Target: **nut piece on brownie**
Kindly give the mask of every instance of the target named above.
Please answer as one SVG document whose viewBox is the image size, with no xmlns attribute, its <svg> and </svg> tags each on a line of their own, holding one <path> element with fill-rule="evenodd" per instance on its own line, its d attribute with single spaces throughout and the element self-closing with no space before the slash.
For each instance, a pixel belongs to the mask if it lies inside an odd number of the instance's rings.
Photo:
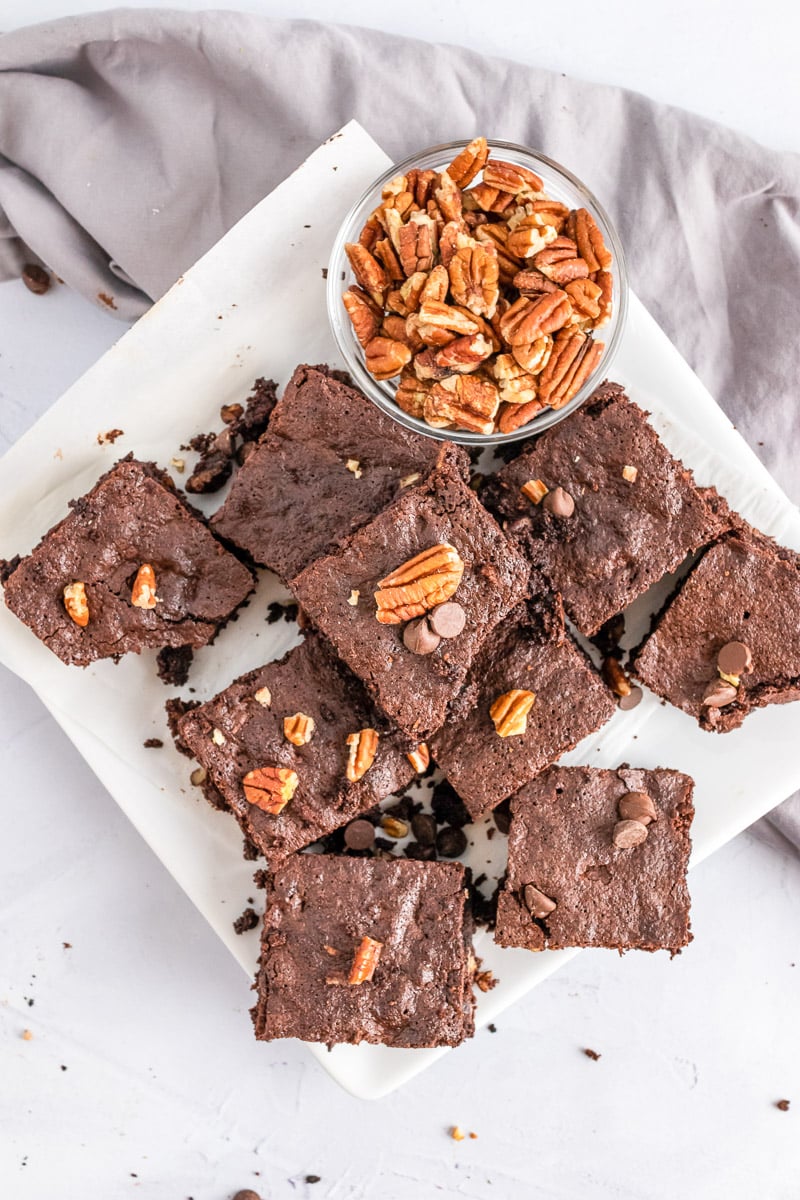
<svg viewBox="0 0 800 1200">
<path fill-rule="evenodd" d="M 563 596 L 565 611 L 582 633 L 589 637 L 660 578 L 677 567 L 693 551 L 711 541 L 723 524 L 695 486 L 691 473 L 670 454 L 646 418 L 647 414 L 627 398 L 620 384 L 604 383 L 577 413 L 541 435 L 489 481 L 481 496 L 498 515 L 502 525 Z"/>
<path fill-rule="evenodd" d="M 205 646 L 254 587 L 252 573 L 213 537 L 204 520 L 175 488 L 169 476 L 152 464 L 127 458 L 116 464 L 85 496 L 71 503 L 72 511 L 45 535 L 35 549 L 18 563 L 5 582 L 5 603 L 63 662 L 80 666 L 149 648 Z"/>
<path fill-rule="evenodd" d="M 686 873 L 691 845 L 689 830 L 694 815 L 692 779 L 670 769 L 641 770 L 624 767 L 615 770 L 554 767 L 521 789 L 512 800 L 507 879 L 499 897 L 495 938 L 499 944 L 536 950 L 581 947 L 678 951 L 691 940 Z"/>
<path fill-rule="evenodd" d="M 329 1044 L 369 1042 L 398 1047 L 455 1046 L 474 1033 L 473 982 L 475 963 L 471 948 L 472 920 L 467 899 L 464 867 L 454 863 L 364 859 L 308 854 L 294 856 L 267 881 L 265 914 L 256 987 L 258 998 L 252 1013 L 257 1039 L 266 1040 L 288 1037 Z"/>
</svg>

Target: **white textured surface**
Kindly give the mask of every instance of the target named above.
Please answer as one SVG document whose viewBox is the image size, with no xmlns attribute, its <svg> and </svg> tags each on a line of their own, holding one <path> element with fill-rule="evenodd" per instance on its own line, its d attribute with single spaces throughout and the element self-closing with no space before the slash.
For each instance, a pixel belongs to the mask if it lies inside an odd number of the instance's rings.
<svg viewBox="0 0 800 1200">
<path fill-rule="evenodd" d="M 745 835 L 693 874 L 695 944 L 678 960 L 585 953 L 502 1018 L 497 1034 L 486 1033 L 388 1100 L 370 1106 L 343 1096 L 298 1046 L 254 1047 L 245 1011 L 250 999 L 236 966 L 24 686 L 4 675 L 0 737 L 3 746 L 5 831 L 0 846 L 0 1017 L 2 1053 L 0 1192 L 18 1198 L 138 1195 L 216 1200 L 248 1185 L 271 1197 L 530 1197 L 795 1197 L 799 1160 L 800 1074 L 795 1020 L 800 996 L 796 914 L 800 891 L 798 860 Z M 745 6 L 694 8 L 690 33 L 674 5 L 648 5 L 652 27 L 615 28 L 616 52 L 603 58 L 602 47 L 621 4 L 572 8 L 575 38 L 541 37 L 536 16 L 505 31 L 494 21 L 487 48 L 590 76 L 612 78 L 722 117 L 776 144 L 798 127 L 785 114 L 797 94 L 780 103 L 780 59 L 796 18 L 788 8 L 773 70 L 759 69 L 759 37 L 747 74 L 759 124 L 748 124 L 730 52 L 744 54 Z M 41 301 L 11 285 L 0 290 L 0 446 L 7 446 L 119 334 L 119 326 L 65 293 Z M 459 37 L 452 4 L 440 4 L 426 27 L 420 4 L 390 14 L 395 29 L 478 44 L 477 6 L 469 7 L 468 37 Z M 13 0 L 3 8 L 5 26 L 59 11 L 52 3 Z M 337 6 L 338 18 L 378 24 L 378 13 L 357 2 Z M 444 1134 L 453 1121 L 479 1132 L 479 1140 L 456 1146 Z M 595 24 L 592 55 L 575 13 L 584 10 Z M 794 1097 L 794 1110 L 784 1115 L 771 1106 L 779 1096 Z M 707 59 L 703 96 L 694 91 L 702 74 L 686 65 Z M 585 1044 L 603 1053 L 597 1064 L 579 1054 Z M 671 16 L 657 39 L 653 12 Z M 761 6 L 761 30 L 778 8 Z M 323 1176 L 319 1185 L 301 1184 L 307 1171 Z M 291 11 L 312 16 L 310 3 Z M 647 58 L 657 44 L 659 64 Z"/>
</svg>

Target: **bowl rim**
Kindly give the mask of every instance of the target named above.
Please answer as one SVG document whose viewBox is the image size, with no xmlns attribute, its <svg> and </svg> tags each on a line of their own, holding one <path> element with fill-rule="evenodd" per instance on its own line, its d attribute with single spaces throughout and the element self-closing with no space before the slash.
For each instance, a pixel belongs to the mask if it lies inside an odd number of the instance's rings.
<svg viewBox="0 0 800 1200">
<path fill-rule="evenodd" d="M 620 237 L 606 210 L 583 181 L 562 164 L 542 152 L 521 144 L 493 138 L 486 138 L 490 150 L 508 151 L 543 165 L 562 178 L 584 198 L 593 216 L 598 217 L 610 242 L 613 256 L 612 271 L 619 292 L 615 323 L 598 366 L 576 395 L 563 408 L 545 409 L 520 428 L 511 432 L 484 434 L 455 429 L 436 428 L 404 411 L 396 404 L 389 389 L 382 389 L 381 383 L 368 373 L 364 361 L 345 340 L 347 315 L 342 302 L 342 296 L 348 285 L 339 275 L 347 261 L 344 247 L 348 233 L 361 211 L 395 175 L 404 174 L 428 157 L 450 155 L 465 148 L 473 139 L 460 139 L 423 148 L 406 158 L 391 164 L 370 183 L 348 210 L 336 233 L 328 262 L 326 296 L 329 324 L 338 350 L 357 387 L 383 412 L 406 429 L 434 439 L 477 448 L 490 448 L 533 437 L 557 424 L 579 408 L 608 375 L 627 324 L 629 288 L 626 260 Z"/>
</svg>

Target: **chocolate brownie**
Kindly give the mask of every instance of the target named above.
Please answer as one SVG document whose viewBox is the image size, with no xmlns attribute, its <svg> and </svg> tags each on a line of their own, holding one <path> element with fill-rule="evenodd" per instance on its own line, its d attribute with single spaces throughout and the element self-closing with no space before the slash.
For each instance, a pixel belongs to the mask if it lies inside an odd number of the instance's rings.
<svg viewBox="0 0 800 1200">
<path fill-rule="evenodd" d="M 471 669 L 465 689 L 454 703 L 445 723 L 429 742 L 433 757 L 476 820 L 609 720 L 616 710 L 613 697 L 589 661 L 564 630 L 559 603 L 542 599 L 517 607 L 501 630 L 486 644 Z M 496 700 L 516 689 L 536 697 L 526 716 L 524 732 L 501 737 L 489 712 Z"/>
<path fill-rule="evenodd" d="M 675 569 L 690 553 L 711 540 L 721 524 L 695 487 L 691 473 L 672 457 L 646 419 L 647 414 L 627 398 L 620 384 L 604 383 L 582 409 L 537 438 L 488 482 L 483 499 L 497 512 L 505 528 L 562 593 L 566 611 L 579 630 L 589 637 L 663 575 Z M 521 488 L 540 480 L 550 492 L 537 502 L 535 486 L 530 499 Z"/>
<path fill-rule="evenodd" d="M 456 465 L 448 458 L 424 483 L 408 488 L 392 506 L 349 538 L 335 553 L 311 564 L 289 585 L 303 609 L 366 686 L 379 705 L 400 728 L 416 738 L 425 738 L 443 723 L 448 705 L 463 684 L 473 659 L 495 628 L 527 591 L 528 566 L 464 482 Z M 411 641 L 411 635 L 423 633 L 411 617 L 422 611 L 439 592 L 426 592 L 426 585 L 436 583 L 436 565 L 421 564 L 412 573 L 420 577 L 408 588 L 388 589 L 388 576 L 422 554 L 454 557 L 463 564 L 463 573 L 449 605 L 441 605 L 463 628 L 453 636 L 434 634 Z M 393 613 L 382 612 L 379 621 L 376 595 L 405 597 L 425 592 L 421 605 L 400 607 Z M 388 616 L 398 618 L 398 623 L 385 623 Z"/>
<path fill-rule="evenodd" d="M 210 701 L 188 712 L 179 722 L 178 733 L 182 742 L 190 748 L 254 845 L 275 865 L 293 852 L 330 833 L 408 783 L 415 772 L 405 752 L 411 747 L 377 715 L 360 682 L 333 656 L 319 637 L 311 634 L 281 659 L 242 676 Z M 244 778 L 266 765 L 293 771 L 297 778 L 296 791 L 276 815 L 248 799 L 261 794 L 245 791 Z M 349 736 L 362 730 L 375 730 L 378 735 L 375 759 L 359 780 L 348 780 Z M 286 726 L 284 720 L 298 715 L 311 719 L 311 725 L 301 721 Z"/>
<path fill-rule="evenodd" d="M 211 522 L 215 531 L 287 581 L 380 512 L 411 482 L 426 477 L 442 453 L 448 454 L 466 474 L 469 461 L 464 451 L 453 445 L 443 451 L 441 443 L 401 428 L 358 392 L 322 370 L 302 365 L 297 370 L 271 415 L 268 430 L 237 475 L 228 498 Z"/>
<path fill-rule="evenodd" d="M 70 503 L 72 511 L 44 536 L 36 548 L 18 564 L 5 583 L 5 603 L 65 663 L 86 666 L 93 661 L 158 647 L 200 647 L 210 642 L 221 625 L 254 589 L 252 573 L 213 537 L 203 519 L 178 492 L 169 476 L 154 465 L 126 457 L 105 474 L 87 495 Z"/>
<path fill-rule="evenodd" d="M 640 770 L 623 766 L 614 771 L 585 767 L 553 768 L 520 790 L 513 799 L 507 878 L 499 898 L 495 939 L 500 945 L 522 947 L 533 950 L 588 947 L 677 951 L 691 940 L 686 872 L 691 847 L 689 830 L 694 813 L 692 778 L 671 769 Z"/>
<path fill-rule="evenodd" d="M 753 708 L 800 699 L 800 557 L 737 519 L 732 522 L 737 531 L 706 551 L 654 621 L 654 628 L 635 653 L 633 671 L 652 690 L 695 718 L 704 729 L 722 733 L 739 727 Z"/>
<path fill-rule="evenodd" d="M 398 1047 L 455 1046 L 474 1033 L 472 930 L 463 866 L 453 863 L 361 859 L 305 854 L 295 856 L 267 882 L 260 964 L 256 981 L 257 1003 L 251 1011 L 257 1039 L 292 1037 L 329 1044 L 369 1042 Z"/>
</svg>

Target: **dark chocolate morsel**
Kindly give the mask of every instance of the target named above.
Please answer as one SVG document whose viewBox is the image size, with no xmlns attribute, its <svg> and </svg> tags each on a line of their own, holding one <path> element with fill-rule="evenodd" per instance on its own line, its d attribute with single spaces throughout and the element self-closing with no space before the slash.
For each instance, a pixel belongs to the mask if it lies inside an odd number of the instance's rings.
<svg viewBox="0 0 800 1200">
<path fill-rule="evenodd" d="M 444 858 L 455 858 L 464 853 L 467 847 L 467 839 L 461 827 L 445 827 L 440 829 L 436 837 L 436 851 Z"/>
<path fill-rule="evenodd" d="M 557 906 L 555 902 L 543 893 L 532 884 L 528 883 L 522 888 L 523 899 L 525 906 L 534 918 L 543 919 L 553 912 Z"/>
<path fill-rule="evenodd" d="M 545 495 L 542 502 L 542 507 L 556 517 L 569 518 L 574 514 L 575 504 L 573 497 L 562 487 L 556 487 Z"/>
<path fill-rule="evenodd" d="M 626 695 L 619 697 L 618 702 L 619 709 L 626 711 L 634 709 L 641 702 L 643 695 L 642 689 L 632 684 L 630 692 Z"/>
<path fill-rule="evenodd" d="M 461 605 L 454 601 L 450 601 L 437 606 L 430 612 L 428 619 L 430 627 L 439 637 L 447 639 L 456 637 L 463 631 L 466 621 L 466 614 Z"/>
<path fill-rule="evenodd" d="M 348 824 L 344 832 L 345 843 L 351 850 L 364 850 L 369 849 L 373 846 L 375 839 L 375 830 L 373 825 L 365 819 L 357 819 Z"/>
<path fill-rule="evenodd" d="M 22 274 L 22 279 L 26 287 L 33 293 L 37 295 L 45 294 L 49 289 L 51 284 L 51 280 L 47 271 L 38 264 L 29 263 L 24 266 Z"/>
<path fill-rule="evenodd" d="M 436 839 L 437 825 L 435 818 L 431 814 L 423 813 L 418 813 L 412 817 L 411 824 L 413 833 L 418 843 L 422 845 L 433 845 Z"/>
</svg>

